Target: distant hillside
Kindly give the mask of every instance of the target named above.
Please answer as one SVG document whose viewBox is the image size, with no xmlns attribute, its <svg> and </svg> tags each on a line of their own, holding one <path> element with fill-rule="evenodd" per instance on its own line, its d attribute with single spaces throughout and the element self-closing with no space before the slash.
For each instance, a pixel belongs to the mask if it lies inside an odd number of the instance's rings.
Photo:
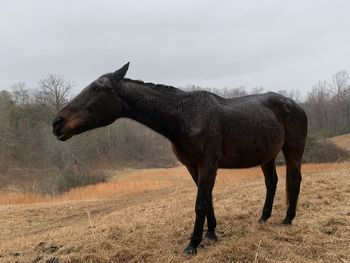
<svg viewBox="0 0 350 263">
<path fill-rule="evenodd" d="M 350 151 L 350 132 L 349 134 L 343 134 L 345 135 L 336 136 L 328 139 L 326 140 L 332 143 L 333 143 L 339 147 L 346 150 Z"/>
</svg>

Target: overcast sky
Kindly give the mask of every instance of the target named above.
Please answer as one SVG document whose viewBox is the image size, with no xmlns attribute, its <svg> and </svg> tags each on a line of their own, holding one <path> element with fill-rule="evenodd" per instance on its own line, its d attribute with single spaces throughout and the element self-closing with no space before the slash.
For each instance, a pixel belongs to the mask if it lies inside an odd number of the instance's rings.
<svg viewBox="0 0 350 263">
<path fill-rule="evenodd" d="M 76 82 L 75 93 L 101 74 L 113 71 L 128 61 L 131 61 L 128 77 L 151 82 L 179 86 L 191 84 L 214 87 L 263 86 L 265 90 L 298 89 L 304 94 L 319 80 L 330 79 L 332 74 L 340 70 L 350 71 L 350 0 L 339 1 L 305 0 L 301 1 L 223 0 L 185 0 L 167 1 L 163 0 L 115 1 L 60 0 L 55 1 L 41 0 L 0 0 L 0 89 L 10 89 L 11 84 L 20 81 L 26 82 L 28 87 L 36 88 L 38 80 L 50 73 L 59 73 Z"/>
</svg>

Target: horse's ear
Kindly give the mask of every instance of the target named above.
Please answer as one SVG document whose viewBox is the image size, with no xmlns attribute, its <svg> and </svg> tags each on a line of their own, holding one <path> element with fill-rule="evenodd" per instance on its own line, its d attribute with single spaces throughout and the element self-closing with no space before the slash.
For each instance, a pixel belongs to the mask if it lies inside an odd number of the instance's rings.
<svg viewBox="0 0 350 263">
<path fill-rule="evenodd" d="M 130 62 L 127 63 L 121 68 L 112 73 L 113 77 L 119 80 L 123 79 L 127 72 L 129 67 Z"/>
</svg>

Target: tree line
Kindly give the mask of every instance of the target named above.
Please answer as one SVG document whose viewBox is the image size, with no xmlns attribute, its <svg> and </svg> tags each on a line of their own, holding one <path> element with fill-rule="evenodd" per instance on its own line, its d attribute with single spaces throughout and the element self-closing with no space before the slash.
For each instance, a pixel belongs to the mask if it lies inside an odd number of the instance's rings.
<svg viewBox="0 0 350 263">
<path fill-rule="evenodd" d="M 348 133 L 350 132 L 350 79 L 348 73 L 345 71 L 340 71 L 333 75 L 330 81 L 320 81 L 315 85 L 313 86 L 312 90 L 308 95 L 303 105 L 307 112 L 309 119 L 309 127 L 312 134 L 320 134 L 320 136 L 327 137 Z"/>
<path fill-rule="evenodd" d="M 5 173 L 7 168 L 19 167 L 34 168 L 40 171 L 59 171 L 58 176 L 76 174 L 78 170 L 83 171 L 117 167 L 165 167 L 174 166 L 177 162 L 171 151 L 171 145 L 166 139 L 144 126 L 131 120 L 123 119 L 107 127 L 94 130 L 76 137 L 64 143 L 59 142 L 51 133 L 51 120 L 58 110 L 69 101 L 74 83 L 61 75 L 50 74 L 38 82 L 38 87 L 34 89 L 29 89 L 24 82 L 14 83 L 10 91 L 0 90 L 0 161 L 1 173 Z M 288 91 L 280 89 L 279 93 L 293 98 L 299 102 L 308 113 L 310 137 L 319 139 L 350 132 L 350 85 L 349 76 L 346 71 L 340 71 L 333 75 L 330 81 L 319 81 L 303 99 L 297 90 Z M 216 89 L 212 88 L 204 88 L 192 85 L 182 88 L 188 91 L 192 90 L 203 89 L 210 91 L 227 98 L 247 95 L 251 93 L 264 93 L 264 87 L 254 87 L 250 92 L 244 87 Z"/>
</svg>

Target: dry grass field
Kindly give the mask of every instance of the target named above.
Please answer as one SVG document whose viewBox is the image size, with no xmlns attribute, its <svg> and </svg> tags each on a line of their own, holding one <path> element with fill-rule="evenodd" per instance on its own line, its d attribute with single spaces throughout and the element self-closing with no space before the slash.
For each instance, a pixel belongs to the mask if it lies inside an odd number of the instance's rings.
<svg viewBox="0 0 350 263">
<path fill-rule="evenodd" d="M 235 262 L 350 262 L 350 163 L 305 165 L 303 169 L 304 174 L 297 216 L 292 226 L 286 227 L 281 224 L 286 210 L 285 199 L 284 167 L 279 168 L 279 183 L 272 217 L 267 223 L 261 224 L 257 223 L 263 204 L 265 193 L 263 178 L 259 169 L 240 170 L 220 170 L 214 192 L 214 202 L 218 223 L 218 242 L 214 244 L 204 242 L 198 250 L 198 255 L 185 260 L 181 252 L 189 240 L 194 220 L 194 202 L 196 189 L 185 169 L 181 167 L 170 169 L 125 170 L 118 173 L 111 182 L 75 189 L 55 198 L 31 194 L 0 194 L 0 262 L 92 262 Z"/>
</svg>

